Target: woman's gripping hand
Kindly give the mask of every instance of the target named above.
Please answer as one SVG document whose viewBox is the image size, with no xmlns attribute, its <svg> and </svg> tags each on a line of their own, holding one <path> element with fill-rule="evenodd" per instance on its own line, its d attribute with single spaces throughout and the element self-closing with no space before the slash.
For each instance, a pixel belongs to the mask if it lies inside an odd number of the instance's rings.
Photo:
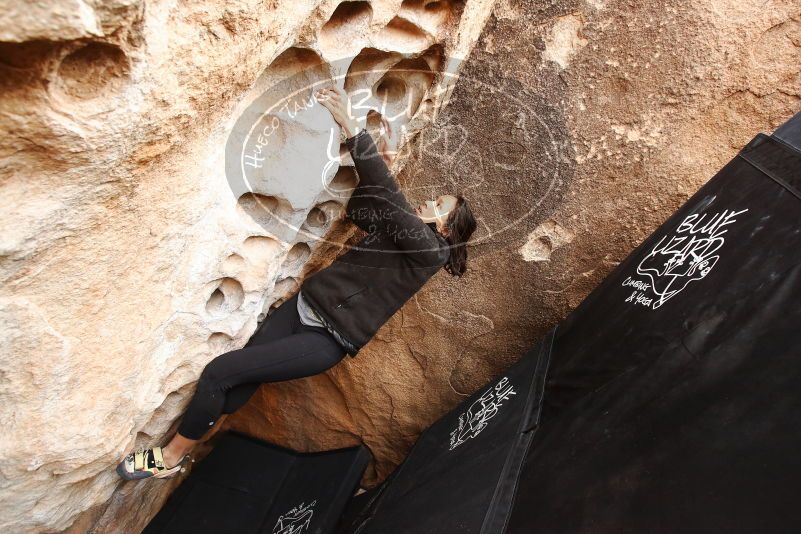
<svg viewBox="0 0 801 534">
<path fill-rule="evenodd" d="M 329 110 L 335 120 L 342 128 L 347 138 L 353 137 L 359 128 L 359 121 L 355 113 L 349 97 L 344 90 L 335 85 L 322 88 L 314 93 L 315 98 L 325 107 Z"/>
<path fill-rule="evenodd" d="M 394 159 L 397 154 L 398 137 L 393 130 L 390 123 L 383 115 L 380 120 L 381 122 L 381 126 L 380 135 L 377 144 L 377 149 L 379 154 L 383 159 L 388 167 L 391 167 Z"/>
</svg>

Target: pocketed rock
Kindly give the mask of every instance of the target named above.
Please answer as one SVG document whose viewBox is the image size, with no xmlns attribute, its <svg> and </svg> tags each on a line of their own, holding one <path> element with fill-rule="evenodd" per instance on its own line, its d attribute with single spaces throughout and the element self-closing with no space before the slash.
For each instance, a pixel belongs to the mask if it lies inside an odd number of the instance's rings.
<svg viewBox="0 0 801 534">
<path fill-rule="evenodd" d="M 320 376 L 263 386 L 246 406 L 215 429 L 236 428 L 304 452 L 365 443 L 375 456 L 361 484 L 376 486 L 404 457 L 421 431 L 513 362 L 567 313 L 620 261 L 758 131 L 769 132 L 801 108 L 801 13 L 796 0 L 777 0 L 761 6 L 734 0 L 562 0 L 307 2 L 238 0 L 173 2 L 56 0 L 44 11 L 36 4 L 0 0 L 0 225 L 0 319 L 5 335 L 0 343 L 0 528 L 5 532 L 138 532 L 177 484 L 122 483 L 114 472 L 114 465 L 132 448 L 160 444 L 172 434 L 205 364 L 219 354 L 243 346 L 269 311 L 295 293 L 304 277 L 327 264 L 360 235 L 331 208 L 348 200 L 330 190 L 347 190 L 356 181 L 347 159 L 316 174 L 308 170 L 325 155 L 333 122 L 317 107 L 302 115 L 275 114 L 283 135 L 263 155 L 266 166 L 250 190 L 237 189 L 227 180 L 225 146 L 237 118 L 280 79 L 308 85 L 336 78 L 350 91 L 372 88 L 392 105 L 400 105 L 399 90 L 408 91 L 414 114 L 397 116 L 407 131 L 395 172 L 413 202 L 443 193 L 464 192 L 479 222 L 463 280 L 441 271 L 391 318 L 355 359 L 348 358 Z M 528 261 L 520 249 L 550 220 L 574 236 L 545 261 Z M 349 75 L 352 65 L 369 67 L 367 75 Z M 417 75 L 403 77 L 411 63 Z"/>
<path fill-rule="evenodd" d="M 260 100 L 284 80 L 309 94 L 314 84 L 337 83 L 352 90 L 373 89 L 348 72 L 357 59 L 375 74 L 377 87 L 401 100 L 408 91 L 416 104 L 398 119 L 410 135 L 425 129 L 443 104 L 460 66 L 476 41 L 491 8 L 491 0 L 464 2 L 443 0 L 428 8 L 422 2 L 385 0 L 371 2 L 222 0 L 175 2 L 132 0 L 60 0 L 35 3 L 0 0 L 0 192 L 3 202 L 0 256 L 2 343 L 0 393 L 0 529 L 4 532 L 139 532 L 176 484 L 122 483 L 113 469 L 127 452 L 137 447 L 162 444 L 172 433 L 204 365 L 219 354 L 243 346 L 269 311 L 297 290 L 304 264 L 344 242 L 354 231 L 339 219 L 353 181 L 342 163 L 310 171 L 327 163 L 327 144 L 336 124 L 321 106 L 273 111 L 281 130 L 259 155 L 264 171 L 247 191 L 232 183 L 225 145 L 243 113 L 262 112 Z M 408 77 L 402 68 L 415 64 L 423 73 Z"/>
</svg>

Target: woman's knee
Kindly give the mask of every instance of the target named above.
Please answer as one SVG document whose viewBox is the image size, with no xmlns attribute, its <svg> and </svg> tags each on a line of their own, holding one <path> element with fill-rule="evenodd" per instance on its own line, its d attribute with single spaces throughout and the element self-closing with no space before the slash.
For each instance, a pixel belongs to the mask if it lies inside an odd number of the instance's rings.
<svg viewBox="0 0 801 534">
<path fill-rule="evenodd" d="M 206 364 L 199 378 L 198 388 L 207 389 L 222 389 L 225 375 L 225 368 L 224 361 L 221 354 Z"/>
</svg>

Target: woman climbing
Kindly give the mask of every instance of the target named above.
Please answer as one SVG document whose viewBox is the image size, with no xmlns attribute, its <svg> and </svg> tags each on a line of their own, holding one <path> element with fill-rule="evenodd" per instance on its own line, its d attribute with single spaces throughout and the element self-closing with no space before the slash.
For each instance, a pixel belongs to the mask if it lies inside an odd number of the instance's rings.
<svg viewBox="0 0 801 534">
<path fill-rule="evenodd" d="M 118 464 L 117 473 L 125 479 L 164 478 L 177 474 L 192 448 L 219 419 L 244 405 L 261 383 L 284 381 L 321 373 L 338 363 L 347 354 L 353 357 L 371 338 L 378 329 L 442 267 L 453 276 L 462 276 L 466 269 L 466 243 L 477 225 L 463 196 L 444 195 L 413 208 L 400 190 L 388 168 L 394 156 L 391 150 L 395 140 L 388 121 L 382 117 L 383 132 L 379 140 L 380 153 L 369 134 L 352 115 L 349 97 L 342 89 L 333 86 L 316 91 L 315 97 L 332 115 L 343 131 L 360 181 L 347 203 L 347 217 L 369 234 L 326 268 L 305 279 L 300 290 L 276 309 L 243 348 L 222 354 L 207 364 L 200 376 L 195 393 L 174 437 L 167 445 L 130 453 Z"/>
</svg>

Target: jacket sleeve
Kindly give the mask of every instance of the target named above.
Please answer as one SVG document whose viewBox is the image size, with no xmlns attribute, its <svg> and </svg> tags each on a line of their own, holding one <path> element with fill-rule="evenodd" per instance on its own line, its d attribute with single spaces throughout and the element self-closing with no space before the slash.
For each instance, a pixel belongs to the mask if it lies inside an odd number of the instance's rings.
<svg viewBox="0 0 801 534">
<path fill-rule="evenodd" d="M 399 248 L 412 252 L 422 261 L 429 262 L 439 261 L 447 251 L 443 251 L 441 244 L 428 225 L 422 221 L 399 188 L 398 184 L 378 152 L 374 142 L 365 128 L 345 141 L 351 154 L 359 179 L 359 186 L 354 192 L 365 201 L 357 203 L 359 207 L 349 211 L 348 215 L 359 227 L 368 232 L 380 231 L 393 240 Z"/>
</svg>

